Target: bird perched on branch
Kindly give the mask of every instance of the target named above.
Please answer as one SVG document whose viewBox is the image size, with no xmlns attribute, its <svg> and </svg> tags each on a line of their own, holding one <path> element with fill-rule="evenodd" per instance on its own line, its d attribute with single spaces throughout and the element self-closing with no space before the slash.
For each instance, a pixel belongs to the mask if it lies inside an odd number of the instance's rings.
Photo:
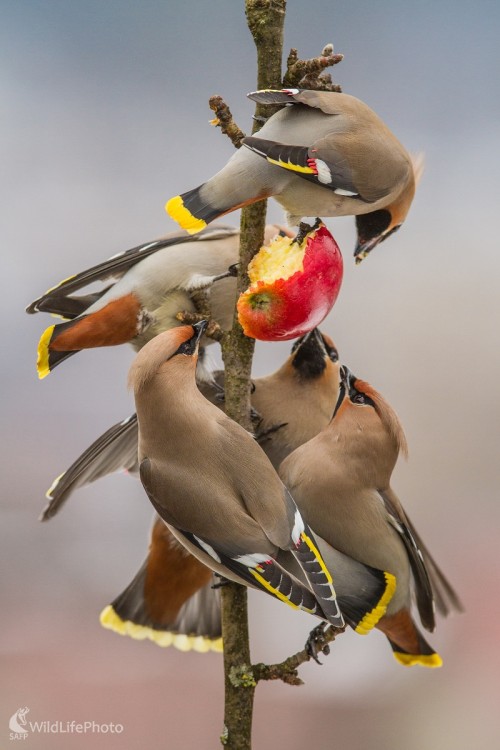
<svg viewBox="0 0 500 750">
<path fill-rule="evenodd" d="M 303 521 L 293 499 L 284 487 L 266 456 L 248 432 L 203 397 L 196 386 L 195 373 L 198 344 L 206 326 L 205 322 L 191 326 L 185 326 L 164 332 L 146 344 L 135 358 L 129 373 L 129 382 L 134 391 L 139 427 L 140 478 L 154 508 L 180 542 L 211 568 L 269 593 L 293 607 L 315 614 L 338 628 L 344 625 L 330 575 L 317 549 L 313 534 Z M 295 582 L 275 560 L 280 549 L 290 550 L 304 572 L 310 588 Z"/>
<path fill-rule="evenodd" d="M 347 94 L 295 89 L 286 89 L 281 91 L 265 90 L 248 94 L 249 98 L 262 104 L 287 105 L 269 118 L 256 136 L 247 137 L 241 141 L 243 145 L 220 171 L 201 186 L 170 199 L 165 206 L 168 214 L 190 233 L 195 233 L 220 216 L 257 201 L 272 196 L 286 209 L 290 224 L 298 224 L 303 216 L 321 217 L 355 215 L 358 235 L 355 257 L 358 263 L 378 244 L 399 228 L 405 219 L 413 199 L 421 165 L 413 162 L 409 154 L 379 117 L 363 102 Z"/>
<path fill-rule="evenodd" d="M 276 470 L 284 458 L 294 449 L 316 435 L 329 423 L 338 397 L 340 363 L 337 350 L 332 340 L 317 328 L 294 342 L 290 355 L 282 366 L 272 374 L 252 380 L 252 403 L 259 421 L 256 430 L 256 438 Z M 101 435 L 61 474 L 54 480 L 46 495 L 49 501 L 39 520 L 46 521 L 55 516 L 74 491 L 112 473 L 123 471 L 138 477 L 139 467 L 137 454 L 138 442 L 138 417 L 134 414 L 112 426 Z M 224 382 L 224 371 L 216 371 L 207 376 L 206 368 L 202 369 L 203 379 L 199 378 L 197 369 L 197 386 L 205 398 L 224 409 L 222 397 Z"/>
<path fill-rule="evenodd" d="M 135 638 L 149 638 L 159 645 L 202 651 L 218 648 L 221 631 L 218 599 L 207 583 L 207 569 L 191 559 L 184 578 L 183 568 L 187 553 L 173 538 L 167 528 L 162 532 L 157 519 L 153 528 L 148 557 L 133 581 L 102 613 L 101 622 L 106 627 Z M 273 374 L 253 381 L 253 402 L 261 416 L 257 434 L 258 440 L 275 467 L 294 449 L 315 435 L 329 423 L 339 391 L 339 364 L 337 350 L 331 339 L 316 329 L 295 342 L 289 359 Z M 47 520 L 55 515 L 75 489 L 119 469 L 134 473 L 138 471 L 137 446 L 138 437 L 137 416 L 133 416 L 111 428 L 95 441 L 52 486 L 47 496 L 50 501 L 41 518 Z M 334 571 L 339 601 L 350 625 L 361 633 L 368 632 L 382 614 L 391 589 L 383 572 L 371 569 L 333 550 L 322 539 L 318 539 L 320 549 Z M 307 581 L 290 553 L 279 552 L 280 563 L 307 587 Z M 219 392 L 209 384 L 198 382 L 198 387 L 206 398 L 214 401 Z M 216 381 L 223 385 L 222 373 L 214 373 Z"/>
<path fill-rule="evenodd" d="M 410 613 L 411 587 L 415 588 L 418 610 L 423 626 L 431 632 L 435 626 L 434 601 L 443 614 L 462 609 L 458 597 L 421 541 L 390 485 L 391 475 L 400 452 L 407 453 L 407 445 L 401 425 L 393 409 L 371 385 L 355 377 L 347 368 L 342 368 L 340 392 L 333 419 L 323 431 L 290 454 L 281 465 L 279 474 L 294 497 L 305 519 L 326 542 L 347 555 L 363 563 L 392 573 L 396 579 L 396 591 L 387 608 L 387 613 L 375 626 L 387 635 L 396 660 L 405 665 L 441 666 L 441 659 L 420 633 Z"/>
<path fill-rule="evenodd" d="M 130 343 L 137 349 L 163 330 L 181 325 L 175 314 L 182 311 L 196 312 L 191 293 L 204 288 L 211 287 L 210 300 L 213 318 L 224 328 L 231 327 L 236 291 L 236 280 L 227 273 L 229 267 L 239 260 L 239 230 L 226 226 L 215 226 L 192 238 L 183 232 L 172 233 L 159 240 L 140 245 L 93 267 L 66 279 L 26 307 L 28 313 L 49 312 L 69 320 L 47 328 L 39 341 L 37 368 L 40 379 L 44 377 L 64 360 L 82 349 Z M 74 294 L 98 280 L 107 283 L 102 291 L 81 296 Z M 275 226 L 267 226 L 265 239 L 267 243 L 281 231 L 287 231 Z"/>
</svg>

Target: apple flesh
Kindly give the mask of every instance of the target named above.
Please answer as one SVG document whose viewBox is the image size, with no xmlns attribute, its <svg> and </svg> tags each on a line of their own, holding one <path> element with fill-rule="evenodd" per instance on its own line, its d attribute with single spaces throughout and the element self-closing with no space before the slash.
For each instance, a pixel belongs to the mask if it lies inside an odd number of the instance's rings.
<svg viewBox="0 0 500 750">
<path fill-rule="evenodd" d="M 335 240 L 324 224 L 306 233 L 301 242 L 296 242 L 288 237 L 278 237 L 268 246 L 261 248 L 249 265 L 248 272 L 251 283 L 248 289 L 240 295 L 237 305 L 238 319 L 246 335 L 259 340 L 270 341 L 289 340 L 303 335 L 319 325 L 330 311 L 338 296 L 343 276 L 343 262 L 340 250 Z"/>
</svg>

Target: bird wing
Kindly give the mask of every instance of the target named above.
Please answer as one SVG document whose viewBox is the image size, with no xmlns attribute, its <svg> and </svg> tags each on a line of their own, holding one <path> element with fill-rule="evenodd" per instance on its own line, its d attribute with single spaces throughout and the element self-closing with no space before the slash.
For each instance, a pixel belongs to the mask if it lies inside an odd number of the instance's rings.
<svg viewBox="0 0 500 750">
<path fill-rule="evenodd" d="M 50 295 L 42 300 L 35 310 L 27 312 L 45 312 L 62 318 L 68 322 L 82 315 L 90 306 L 94 304 L 110 289 L 112 284 L 96 292 L 85 295 L 74 296 Z"/>
<path fill-rule="evenodd" d="M 103 262 L 70 277 L 62 281 L 33 302 L 26 308 L 26 312 L 32 314 L 40 311 L 60 313 L 58 308 L 63 304 L 60 299 L 94 282 L 119 277 L 140 261 L 164 248 L 182 243 L 195 242 L 202 240 L 218 240 L 239 233 L 236 228 L 223 225 L 207 228 L 193 237 L 182 231 L 172 233 L 158 240 L 143 244 L 116 255 Z"/>
<path fill-rule="evenodd" d="M 407 522 L 422 553 L 432 585 L 436 606 L 442 616 L 448 616 L 452 611 L 457 612 L 464 612 L 465 608 L 457 593 L 440 568 L 419 536 L 407 515 Z"/>
<path fill-rule="evenodd" d="M 431 633 L 435 627 L 434 596 L 431 582 L 422 551 L 399 501 L 391 489 L 378 492 L 382 500 L 389 517 L 389 521 L 399 534 L 405 546 L 409 560 L 414 579 L 417 605 L 422 624 Z"/>
<path fill-rule="evenodd" d="M 322 558 L 312 531 L 305 522 L 291 494 L 279 478 L 268 459 L 256 442 L 248 440 L 248 435 L 240 426 L 231 420 L 221 417 L 224 428 L 220 436 L 225 469 L 233 479 L 235 487 L 248 513 L 275 547 L 284 550 L 290 550 L 303 569 L 311 589 L 320 603 L 325 616 L 333 625 L 341 627 L 344 623 L 337 601 L 331 575 Z M 257 477 L 255 467 L 259 467 Z"/>
<path fill-rule="evenodd" d="M 335 93 L 293 88 L 279 90 L 261 90 L 247 94 L 248 98 L 260 104 L 279 105 L 285 105 L 302 104 L 309 107 L 319 109 L 326 114 L 341 114 L 343 110 L 343 106 L 346 96 Z"/>
<path fill-rule="evenodd" d="M 295 521 L 288 546 L 302 567 L 311 589 L 305 587 L 291 576 L 275 560 L 278 550 L 276 544 L 262 545 L 261 538 L 267 529 L 259 527 L 259 520 L 250 513 L 243 514 L 249 523 L 247 534 L 240 534 L 238 539 L 227 529 L 227 539 L 217 539 L 183 528 L 183 524 L 175 517 L 175 512 L 160 503 L 155 479 L 159 476 L 151 459 L 144 458 L 139 467 L 141 480 L 150 500 L 160 517 L 193 545 L 217 563 L 250 585 L 263 590 L 291 606 L 316 615 L 339 627 L 345 624 L 338 606 L 330 575 L 317 548 L 311 531 L 304 523 L 295 505 Z M 252 527 L 258 530 L 259 540 L 252 549 Z M 242 535 L 245 540 L 244 547 L 241 541 Z M 261 551 L 266 548 L 275 552 Z"/>
<path fill-rule="evenodd" d="M 248 136 L 242 141 L 243 145 L 267 160 L 271 164 L 278 166 L 317 185 L 331 190 L 336 194 L 365 202 L 363 198 L 359 193 L 354 180 L 354 174 L 349 164 L 336 147 L 332 139 L 321 139 L 309 146 L 293 146 L 252 136 Z M 379 198 L 386 196 L 385 189 Z M 370 202 L 377 199 L 370 197 Z"/>
<path fill-rule="evenodd" d="M 62 506 L 75 490 L 93 482 L 102 477 L 120 470 L 137 471 L 137 454 L 138 434 L 137 417 L 136 414 L 114 425 L 94 441 L 73 463 L 69 468 L 55 480 L 45 495 L 49 501 L 41 516 L 42 521 L 48 520 L 57 514 Z"/>
<path fill-rule="evenodd" d="M 437 608 L 441 615 L 445 616 L 449 615 L 452 611 L 459 612 L 464 612 L 464 607 L 457 593 L 436 562 L 423 541 L 394 492 L 390 488 L 384 492 L 398 517 L 402 519 L 411 533 L 422 555 L 431 584 Z"/>
<path fill-rule="evenodd" d="M 216 541 L 207 539 L 188 530 L 180 528 L 174 517 L 157 499 L 155 487 L 155 463 L 148 458 L 144 458 L 140 464 L 140 477 L 149 499 L 162 519 L 175 528 L 177 533 L 218 564 L 217 571 L 222 566 L 250 585 L 272 595 L 295 609 L 301 609 L 324 619 L 326 618 L 314 594 L 284 570 L 271 555 L 249 550 L 245 553 L 228 554 L 219 548 Z"/>
</svg>

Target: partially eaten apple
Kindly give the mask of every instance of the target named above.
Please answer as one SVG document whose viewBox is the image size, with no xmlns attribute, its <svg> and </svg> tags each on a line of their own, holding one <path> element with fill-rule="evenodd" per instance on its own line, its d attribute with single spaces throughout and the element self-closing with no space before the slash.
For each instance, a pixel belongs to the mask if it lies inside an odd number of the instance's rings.
<svg viewBox="0 0 500 750">
<path fill-rule="evenodd" d="M 343 278 L 343 262 L 340 250 L 335 240 L 324 224 L 320 223 L 305 232 L 300 231 L 298 241 L 287 237 L 277 236 L 269 246 L 264 246 L 255 256 L 247 268 L 251 283 L 248 289 L 240 295 L 237 305 L 238 319 L 246 335 L 259 340 L 270 341 L 289 340 L 303 335 L 319 325 L 330 311 L 337 298 Z"/>
</svg>

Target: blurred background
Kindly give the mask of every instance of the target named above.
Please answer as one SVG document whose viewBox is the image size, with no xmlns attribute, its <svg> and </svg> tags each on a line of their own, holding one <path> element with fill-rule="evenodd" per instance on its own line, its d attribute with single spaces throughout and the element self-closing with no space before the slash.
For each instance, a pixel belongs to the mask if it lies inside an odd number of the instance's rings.
<svg viewBox="0 0 500 750">
<path fill-rule="evenodd" d="M 0 747 L 9 746 L 8 718 L 21 706 L 30 707 L 29 720 L 115 722 L 125 726 L 122 735 L 30 734 L 27 745 L 37 750 L 124 748 L 217 748 L 222 724 L 222 668 L 220 655 L 187 654 L 118 636 L 99 627 L 98 614 L 129 582 L 144 558 L 152 509 L 138 482 L 116 475 L 78 493 L 58 517 L 44 526 L 37 521 L 48 485 L 103 431 L 135 410 L 125 381 L 133 350 L 125 348 L 89 351 L 68 360 L 42 383 L 36 379 L 36 341 L 52 318 L 24 315 L 26 304 L 58 281 L 109 256 L 176 228 L 163 210 L 165 199 L 199 184 L 219 169 L 233 152 L 229 140 L 209 125 L 208 96 L 222 94 L 240 126 L 249 132 L 253 106 L 244 95 L 255 88 L 255 53 L 240 1 L 106 0 L 2 0 L 0 28 L 3 270 L 1 386 L 3 439 L 2 608 Z M 498 40 L 500 5 L 492 0 L 404 3 L 395 1 L 288 0 L 284 53 L 297 46 L 301 57 L 313 57 L 331 40 L 346 59 L 333 70 L 336 81 L 376 110 L 411 152 L 425 151 L 426 171 L 404 228 L 356 268 L 353 259 L 354 219 L 327 220 L 345 255 L 344 290 L 324 325 L 352 370 L 377 387 L 400 413 L 410 445 L 410 461 L 399 463 L 393 484 L 422 536 L 462 596 L 468 613 L 440 623 L 431 640 L 445 659 L 442 670 L 406 669 L 396 664 L 382 635 L 376 632 L 364 639 L 349 633 L 337 640 L 323 666 L 305 665 L 301 689 L 270 682 L 258 687 L 254 723 L 255 748 L 349 747 L 376 750 L 477 750 L 499 746 L 500 623 L 498 546 L 499 308 L 498 178 L 499 152 Z M 252 659 L 278 661 L 301 648 L 313 621 L 253 592 L 250 596 Z M 285 345 L 258 345 L 254 371 L 258 376 L 275 370 L 290 349 Z M 282 221 L 282 208 L 270 201 L 269 219 Z M 237 225 L 238 213 L 225 219 Z"/>
</svg>

